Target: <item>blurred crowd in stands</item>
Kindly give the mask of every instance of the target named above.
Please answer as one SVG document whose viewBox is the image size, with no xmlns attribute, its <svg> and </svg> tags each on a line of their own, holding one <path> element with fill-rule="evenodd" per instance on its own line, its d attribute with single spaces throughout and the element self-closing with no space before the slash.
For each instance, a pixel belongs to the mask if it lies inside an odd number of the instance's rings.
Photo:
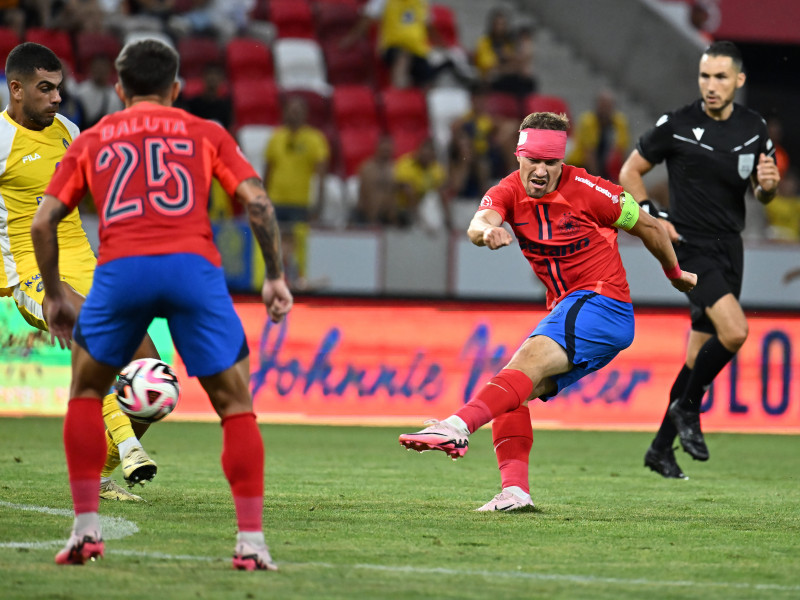
<svg viewBox="0 0 800 600">
<path fill-rule="evenodd" d="M 310 227 L 419 227 L 432 233 L 466 225 L 485 189 L 517 167 L 513 154 L 519 121 L 528 113 L 541 110 L 570 113 L 567 100 L 541 90 L 536 78 L 536 23 L 502 5 L 488 10 L 484 32 L 471 49 L 461 45 L 456 10 L 423 0 L 0 0 L 0 60 L 21 40 L 46 44 L 62 58 L 66 76 L 61 111 L 84 129 L 122 106 L 114 92 L 113 60 L 125 42 L 143 37 L 157 37 L 175 46 L 181 57 L 182 92 L 178 105 L 194 114 L 217 121 L 236 136 L 243 150 L 262 176 L 284 227 L 291 272 L 302 282 L 304 242 Z M 614 181 L 632 145 L 627 121 L 610 90 L 600 90 L 594 108 L 574 118 L 566 161 Z M 800 242 L 800 202 L 797 171 L 781 148 L 780 120 L 774 115 L 770 122 L 783 176 L 780 195 L 767 209 L 767 237 Z M 237 217 L 241 212 L 216 185 L 209 203 L 214 219 Z"/>
</svg>

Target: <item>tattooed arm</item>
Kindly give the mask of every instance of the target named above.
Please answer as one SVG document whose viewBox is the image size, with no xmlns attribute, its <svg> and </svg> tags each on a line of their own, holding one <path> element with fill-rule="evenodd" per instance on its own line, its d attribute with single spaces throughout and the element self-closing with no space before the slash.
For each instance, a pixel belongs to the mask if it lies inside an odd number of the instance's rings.
<svg viewBox="0 0 800 600">
<path fill-rule="evenodd" d="M 240 183 L 236 190 L 234 198 L 245 205 L 248 215 L 250 225 L 265 261 L 267 277 L 262 287 L 262 298 L 267 308 L 270 318 L 277 323 L 291 310 L 293 299 L 284 279 L 280 233 L 274 209 L 259 178 L 250 178 Z"/>
</svg>

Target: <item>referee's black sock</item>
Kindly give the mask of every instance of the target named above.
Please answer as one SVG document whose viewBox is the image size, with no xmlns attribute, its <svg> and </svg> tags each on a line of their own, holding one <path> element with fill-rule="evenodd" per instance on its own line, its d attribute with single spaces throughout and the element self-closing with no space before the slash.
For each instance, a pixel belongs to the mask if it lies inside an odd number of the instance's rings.
<svg viewBox="0 0 800 600">
<path fill-rule="evenodd" d="M 698 354 L 688 382 L 684 391 L 679 400 L 679 406 L 685 410 L 692 410 L 699 413 L 702 399 L 708 387 L 719 373 L 734 356 L 736 352 L 731 352 L 724 347 L 716 336 L 713 336 L 702 346 Z"/>
<path fill-rule="evenodd" d="M 669 449 L 677 435 L 677 430 L 666 412 L 660 427 L 652 443 L 653 448 L 659 451 L 663 451 Z M 668 401 L 668 406 L 675 400 L 681 397 L 688 382 L 692 371 L 685 363 L 675 380 L 670 391 Z"/>
</svg>

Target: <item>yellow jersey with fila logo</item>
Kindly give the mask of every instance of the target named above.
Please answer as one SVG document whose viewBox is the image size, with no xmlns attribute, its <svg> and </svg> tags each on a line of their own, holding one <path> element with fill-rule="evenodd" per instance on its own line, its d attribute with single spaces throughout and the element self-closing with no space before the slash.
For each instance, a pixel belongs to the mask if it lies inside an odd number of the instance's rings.
<svg viewBox="0 0 800 600">
<path fill-rule="evenodd" d="M 40 131 L 30 130 L 18 124 L 3 110 L 0 120 L 0 252 L 2 259 L 2 268 L 0 272 L 0 295 L 11 295 L 13 287 L 38 274 L 30 231 L 32 220 L 57 165 L 79 131 L 76 125 L 61 115 L 57 115 L 52 125 Z M 78 211 L 74 211 L 58 226 L 58 237 L 60 256 L 60 265 L 66 266 L 70 261 L 91 259 L 94 267 L 94 257 L 83 229 Z"/>
</svg>

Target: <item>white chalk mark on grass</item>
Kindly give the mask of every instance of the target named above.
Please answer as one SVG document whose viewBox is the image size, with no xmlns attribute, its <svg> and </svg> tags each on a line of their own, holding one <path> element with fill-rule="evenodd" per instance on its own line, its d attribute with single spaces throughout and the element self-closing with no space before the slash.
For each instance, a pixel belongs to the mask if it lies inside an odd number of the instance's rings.
<svg viewBox="0 0 800 600">
<path fill-rule="evenodd" d="M 139 531 L 138 526 L 133 522 L 123 518 L 104 516 L 100 515 L 100 519 L 104 540 L 116 540 L 131 536 Z M 56 516 L 72 517 L 75 513 L 70 509 L 58 509 L 49 507 L 11 503 L 0 500 L 0 508 L 5 508 L 13 510 L 31 511 Z M 66 544 L 67 538 L 59 540 L 11 542 L 0 542 L 0 548 L 16 548 L 41 549 L 59 547 Z"/>
<path fill-rule="evenodd" d="M 485 579 L 499 579 L 564 582 L 589 586 L 601 584 L 605 585 L 686 588 L 707 588 L 786 592 L 800 592 L 800 585 L 791 585 L 679 580 L 665 581 L 640 578 L 629 579 L 623 578 L 570 574 L 535 573 L 520 571 L 498 571 L 425 567 L 404 565 L 352 564 L 340 564 L 324 562 L 308 562 L 298 563 L 277 561 L 279 565 L 289 571 L 311 568 L 319 569 L 356 570 L 423 575 L 466 577 L 479 577 Z M 168 560 L 198 562 L 227 562 L 229 557 L 216 557 L 189 555 L 179 555 L 157 552 L 106 548 L 106 556 L 127 556 L 158 560 Z M 135 523 L 122 518 L 101 516 L 104 540 L 120 539 L 137 533 L 139 529 Z M 0 501 L 0 506 L 8 509 L 33 511 L 58 516 L 72 516 L 72 510 L 16 504 Z M 35 542 L 12 542 L 0 543 L 0 548 L 17 548 L 44 549 L 63 545 L 66 540 Z"/>
</svg>

